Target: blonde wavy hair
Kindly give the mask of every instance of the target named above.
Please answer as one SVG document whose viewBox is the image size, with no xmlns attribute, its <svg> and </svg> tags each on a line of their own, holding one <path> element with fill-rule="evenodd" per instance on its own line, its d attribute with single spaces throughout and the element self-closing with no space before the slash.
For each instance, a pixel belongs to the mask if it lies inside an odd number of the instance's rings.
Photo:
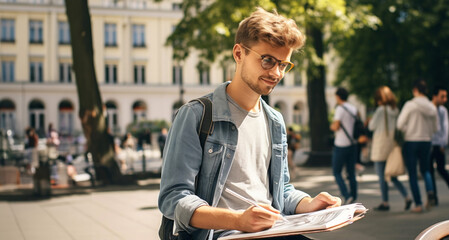
<svg viewBox="0 0 449 240">
<path fill-rule="evenodd" d="M 255 11 L 247 18 L 240 22 L 235 39 L 235 44 L 242 44 L 249 47 L 258 42 L 262 41 L 267 43 L 274 47 L 288 47 L 294 50 L 300 49 L 304 46 L 306 38 L 304 34 L 301 32 L 293 19 L 288 19 L 280 15 L 275 10 L 271 13 L 258 6 Z"/>
</svg>

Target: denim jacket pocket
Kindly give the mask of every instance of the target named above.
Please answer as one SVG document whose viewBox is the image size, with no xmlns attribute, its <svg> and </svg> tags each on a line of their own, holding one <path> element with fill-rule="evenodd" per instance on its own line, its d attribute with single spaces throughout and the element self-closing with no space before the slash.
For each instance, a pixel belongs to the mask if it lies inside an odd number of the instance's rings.
<svg viewBox="0 0 449 240">
<path fill-rule="evenodd" d="M 205 145 L 203 159 L 201 169 L 201 175 L 203 176 L 210 177 L 214 175 L 218 169 L 218 167 L 222 159 L 224 147 L 222 144 L 207 141 Z"/>
<path fill-rule="evenodd" d="M 216 186 L 217 176 L 220 167 L 224 152 L 224 146 L 221 144 L 209 141 L 206 141 L 203 156 L 200 173 L 199 173 L 197 189 L 197 195 L 204 199 L 210 204 L 212 203 L 212 197 L 214 190 Z"/>
</svg>

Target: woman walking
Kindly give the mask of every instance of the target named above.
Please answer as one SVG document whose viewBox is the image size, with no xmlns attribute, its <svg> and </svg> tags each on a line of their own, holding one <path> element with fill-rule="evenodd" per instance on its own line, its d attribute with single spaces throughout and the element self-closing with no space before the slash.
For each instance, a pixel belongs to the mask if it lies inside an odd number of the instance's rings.
<svg viewBox="0 0 449 240">
<path fill-rule="evenodd" d="M 368 127 L 373 133 L 372 149 L 371 154 L 371 159 L 374 163 L 376 172 L 379 178 L 380 190 L 381 190 L 382 202 L 379 206 L 374 208 L 374 210 L 381 211 L 386 211 L 390 210 L 388 192 L 388 185 L 385 179 L 384 171 L 385 173 L 386 160 L 396 143 L 394 141 L 394 134 L 397 116 L 399 112 L 396 106 L 396 99 L 390 88 L 386 86 L 380 86 L 375 93 L 375 100 L 377 107 L 375 112 L 368 126 Z M 408 194 L 406 189 L 402 183 L 395 177 L 391 177 L 391 180 L 395 186 L 399 191 L 405 200 L 405 211 L 410 208 L 412 201 Z"/>
</svg>

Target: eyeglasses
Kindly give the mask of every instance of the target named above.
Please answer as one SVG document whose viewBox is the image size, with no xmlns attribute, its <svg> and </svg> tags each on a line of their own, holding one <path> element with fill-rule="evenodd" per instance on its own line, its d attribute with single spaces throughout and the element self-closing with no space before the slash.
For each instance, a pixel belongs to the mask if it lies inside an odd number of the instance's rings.
<svg viewBox="0 0 449 240">
<path fill-rule="evenodd" d="M 255 53 L 261 57 L 261 67 L 266 70 L 269 70 L 276 66 L 277 63 L 279 65 L 279 69 L 285 73 L 288 73 L 294 66 L 295 65 L 291 62 L 287 61 L 282 61 L 277 59 L 272 56 L 268 55 L 262 55 L 255 51 L 241 44 L 242 47 L 250 51 Z"/>
</svg>

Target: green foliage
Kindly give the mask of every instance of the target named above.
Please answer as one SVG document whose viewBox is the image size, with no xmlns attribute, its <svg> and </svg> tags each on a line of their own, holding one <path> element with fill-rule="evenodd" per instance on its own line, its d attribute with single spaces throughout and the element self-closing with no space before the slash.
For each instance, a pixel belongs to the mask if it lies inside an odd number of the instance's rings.
<svg viewBox="0 0 449 240">
<path fill-rule="evenodd" d="M 414 81 L 418 79 L 426 79 L 430 90 L 437 84 L 448 86 L 449 70 L 449 29 L 449 6 L 445 0 L 426 1 L 410 0 L 387 0 L 383 1 L 371 0 L 362 1 L 373 6 L 373 13 L 380 18 L 383 24 L 376 29 L 363 28 L 355 30 L 355 34 L 341 41 L 336 45 L 342 57 L 342 63 L 339 71 L 337 84 L 347 84 L 350 90 L 354 93 L 365 103 L 372 103 L 372 99 L 375 89 L 383 84 L 391 87 L 402 103 L 412 97 L 411 90 Z"/>
<path fill-rule="evenodd" d="M 358 28 L 366 26 L 372 27 L 378 23 L 377 18 L 369 14 L 369 6 L 350 4 L 343 0 L 299 0 L 295 1 L 279 0 L 220 0 L 204 2 L 199 0 L 184 0 L 182 5 L 184 16 L 168 39 L 166 44 L 173 46 L 174 50 L 173 58 L 181 61 L 188 57 L 193 48 L 200 52 L 201 62 L 214 62 L 219 56 L 229 60 L 232 56 L 231 51 L 233 47 L 235 35 L 239 22 L 248 16 L 259 6 L 269 11 L 275 10 L 286 17 L 293 18 L 301 29 L 307 34 L 307 28 L 312 27 L 332 33 L 325 44 L 353 33 L 353 28 Z M 321 56 L 316 54 L 310 35 L 306 35 L 308 39 L 304 54 L 294 54 L 293 59 L 297 64 L 304 61 L 304 56 L 314 65 L 319 66 L 325 64 Z"/>
<path fill-rule="evenodd" d="M 167 128 L 169 127 L 168 123 L 164 120 L 158 120 L 150 121 L 146 120 L 144 121 L 134 122 L 129 124 L 126 128 L 126 131 L 131 133 L 132 135 L 136 137 L 142 135 L 145 131 L 149 129 L 152 133 L 159 133 L 162 128 Z"/>
</svg>

